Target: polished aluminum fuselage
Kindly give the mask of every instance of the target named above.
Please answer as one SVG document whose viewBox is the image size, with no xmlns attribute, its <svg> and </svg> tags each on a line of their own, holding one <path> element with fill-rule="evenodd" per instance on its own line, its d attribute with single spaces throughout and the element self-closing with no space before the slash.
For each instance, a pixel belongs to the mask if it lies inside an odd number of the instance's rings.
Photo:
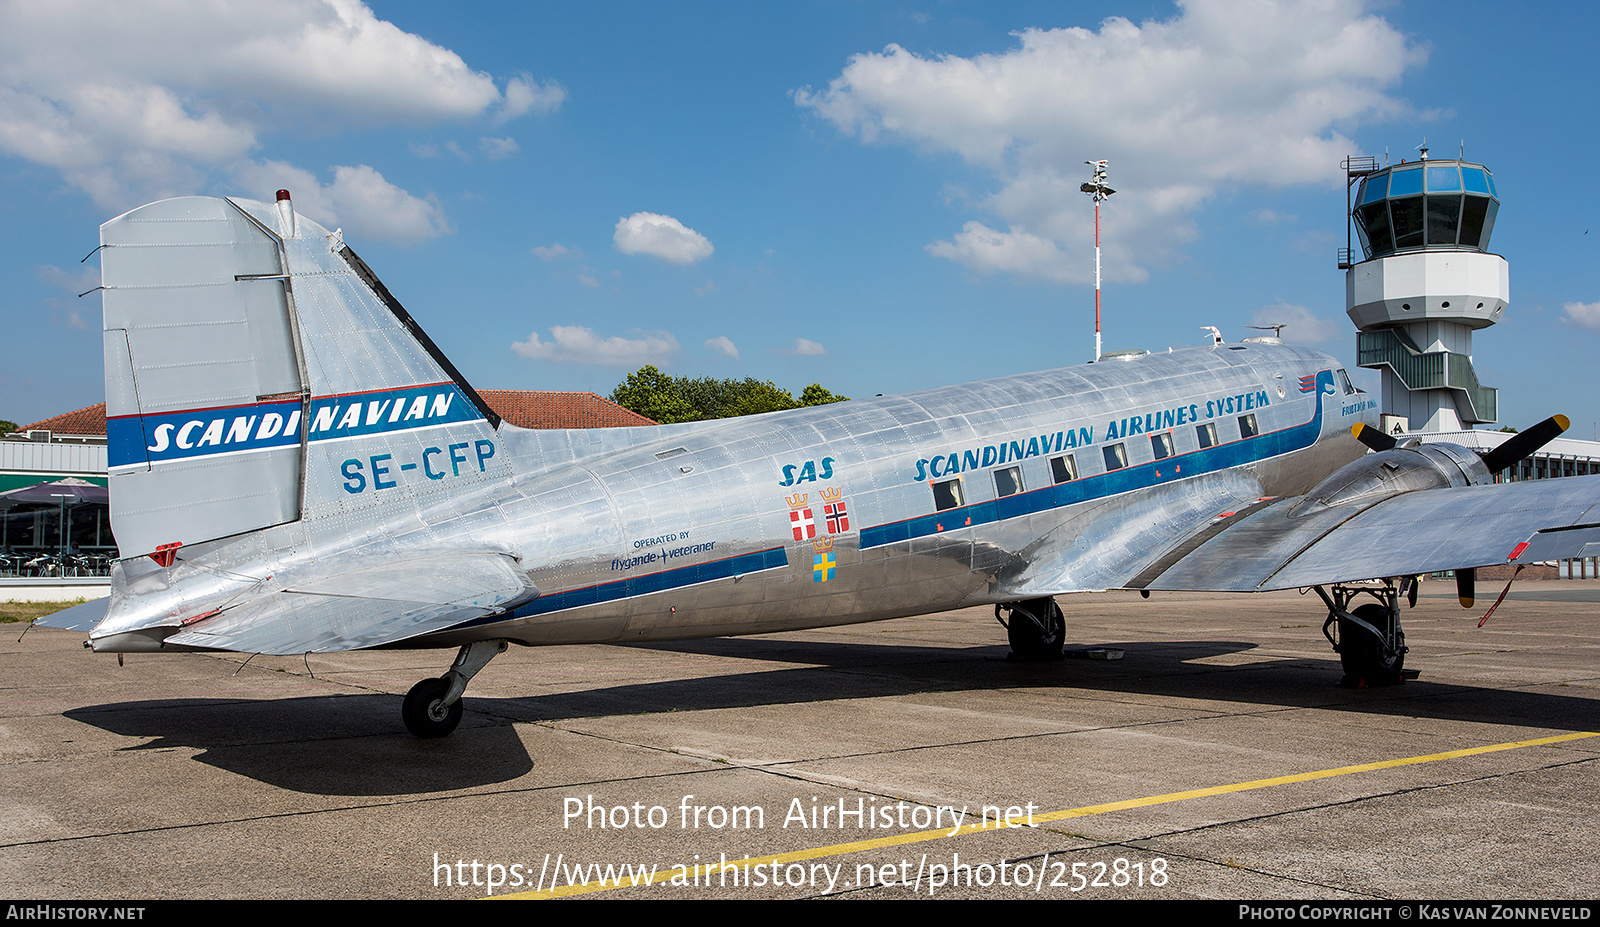
<svg viewBox="0 0 1600 927">
<path fill-rule="evenodd" d="M 504 493 L 481 502 L 499 524 L 488 533 L 514 553 L 542 594 L 510 614 L 488 617 L 418 639 L 415 644 L 454 644 L 501 637 L 531 644 L 628 641 L 760 633 L 874 620 L 1043 595 L 1120 587 L 1176 541 L 1222 510 L 1269 496 L 1299 495 L 1363 451 L 1349 435 L 1351 423 L 1372 419 L 1367 397 L 1333 387 L 1337 362 L 1314 351 L 1251 343 L 1203 348 L 774 414 L 673 428 L 625 450 L 583 454 L 581 433 L 540 433 L 502 427 L 500 439 L 516 474 Z M 940 511 L 933 484 L 960 480 L 960 504 Z M 1052 460 L 1071 455 L 1077 478 L 1058 483 Z M 1128 466 L 1108 471 L 1106 447 L 1121 443 Z M 1258 435 L 1242 438 L 1239 419 L 1253 415 Z M 1213 447 L 1201 448 L 1201 428 L 1214 428 Z M 1156 460 L 1158 441 L 1170 441 L 1171 456 Z"/>
</svg>

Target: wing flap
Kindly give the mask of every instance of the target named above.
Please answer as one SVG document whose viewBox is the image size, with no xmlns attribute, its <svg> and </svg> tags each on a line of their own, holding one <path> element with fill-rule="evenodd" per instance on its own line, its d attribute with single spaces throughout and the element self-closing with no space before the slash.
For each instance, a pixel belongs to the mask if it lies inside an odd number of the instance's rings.
<svg viewBox="0 0 1600 927">
<path fill-rule="evenodd" d="M 1267 591 L 1349 581 L 1582 555 L 1586 546 L 1600 542 L 1600 475 L 1513 483 L 1422 490 L 1389 498 L 1369 506 L 1335 505 L 1304 515 L 1292 515 L 1293 499 L 1253 514 L 1207 540 L 1147 584 L 1148 589 L 1179 591 Z"/>
</svg>

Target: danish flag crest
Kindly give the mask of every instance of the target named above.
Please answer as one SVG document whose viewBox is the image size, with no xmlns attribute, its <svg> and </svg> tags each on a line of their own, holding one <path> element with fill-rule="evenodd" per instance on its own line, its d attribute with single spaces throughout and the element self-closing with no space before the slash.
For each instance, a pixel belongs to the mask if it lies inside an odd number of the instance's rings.
<svg viewBox="0 0 1600 927">
<path fill-rule="evenodd" d="M 790 517 L 793 536 L 796 541 L 816 538 L 816 527 L 812 509 L 806 506 L 808 494 L 803 493 L 793 496 L 785 497 L 791 509 Z"/>
</svg>

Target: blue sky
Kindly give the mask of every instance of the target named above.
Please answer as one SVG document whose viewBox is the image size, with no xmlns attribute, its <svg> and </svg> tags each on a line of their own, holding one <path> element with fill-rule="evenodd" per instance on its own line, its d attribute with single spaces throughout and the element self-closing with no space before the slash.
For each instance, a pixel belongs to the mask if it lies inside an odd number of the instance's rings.
<svg viewBox="0 0 1600 927">
<path fill-rule="evenodd" d="M 1093 356 L 1092 209 L 1078 188 L 1090 159 L 1107 158 L 1115 195 L 1105 209 L 1105 349 L 1198 345 L 1205 324 L 1238 341 L 1253 322 L 1289 321 L 1285 339 L 1322 348 L 1354 366 L 1354 330 L 1343 312 L 1344 187 L 1338 161 L 1349 153 L 1412 159 L 1425 137 L 1435 157 L 1466 156 L 1493 169 L 1503 203 L 1492 246 L 1511 263 L 1511 309 L 1474 343 L 1479 378 L 1500 390 L 1501 421 L 1519 428 L 1560 410 L 1586 438 L 1600 417 L 1592 375 L 1600 333 L 1596 172 L 1572 167 L 1592 158 L 1600 13 L 1590 4 L 1535 4 L 1511 16 L 1492 3 L 730 3 L 456 4 L 290 0 L 272 4 L 0 3 L 0 225 L 7 360 L 0 368 L 0 417 L 24 423 L 102 400 L 98 299 L 75 295 L 95 285 L 98 223 L 151 199 L 190 192 L 268 198 L 287 185 L 301 210 L 344 235 L 477 387 L 609 391 L 647 361 L 678 375 L 769 378 L 793 392 L 814 381 L 858 397 L 1084 362 Z"/>
</svg>

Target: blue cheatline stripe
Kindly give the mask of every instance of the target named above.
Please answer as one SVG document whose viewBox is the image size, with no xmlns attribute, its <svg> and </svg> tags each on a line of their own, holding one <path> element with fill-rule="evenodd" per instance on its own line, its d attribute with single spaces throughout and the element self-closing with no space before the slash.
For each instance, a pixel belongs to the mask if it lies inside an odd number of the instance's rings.
<svg viewBox="0 0 1600 927">
<path fill-rule="evenodd" d="M 861 551 L 958 529 L 1055 509 L 1275 457 L 1313 445 L 1321 433 L 1322 419 L 1321 389 L 1313 416 L 1307 423 L 1197 451 L 981 503 L 946 510 L 893 523 L 863 528 L 860 535 Z M 1318 383 L 1332 388 L 1332 373 L 1324 370 L 1316 375 Z"/>
<path fill-rule="evenodd" d="M 787 556 L 785 547 L 776 547 L 743 555 L 661 571 L 579 589 L 545 595 L 506 614 L 490 616 L 463 623 L 460 627 L 504 621 L 513 618 L 521 618 L 675 589 L 775 568 L 787 566 Z"/>
</svg>

